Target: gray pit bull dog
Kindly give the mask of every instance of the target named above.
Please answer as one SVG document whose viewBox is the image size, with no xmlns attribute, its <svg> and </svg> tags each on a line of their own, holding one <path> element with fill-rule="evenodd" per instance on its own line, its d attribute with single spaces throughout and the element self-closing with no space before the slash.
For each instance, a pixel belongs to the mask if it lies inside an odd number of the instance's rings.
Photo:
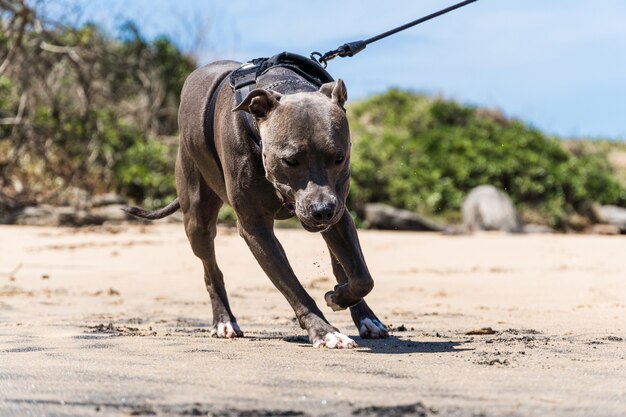
<svg viewBox="0 0 626 417">
<path fill-rule="evenodd" d="M 244 336 L 229 305 L 222 274 L 216 262 L 214 244 L 218 211 L 225 202 L 236 211 L 239 232 L 266 274 L 291 305 L 302 328 L 306 329 L 313 347 L 352 348 L 357 344 L 330 324 L 296 277 L 273 230 L 274 220 L 296 216 L 307 231 L 321 233 L 329 249 L 333 271 L 339 284 L 325 295 L 326 303 L 335 311 L 348 308 L 362 338 L 385 338 L 389 331 L 363 300 L 374 285 L 363 256 L 354 224 L 345 204 L 349 189 L 350 133 L 344 105 L 347 95 L 345 84 L 340 80 L 324 84 L 318 88 L 295 72 L 283 67 L 271 68 L 257 79 L 257 87 L 233 110 L 234 94 L 231 88 L 218 88 L 222 80 L 242 64 L 232 61 L 220 61 L 197 69 L 187 78 L 182 91 L 179 113 L 180 143 L 175 170 L 177 199 L 165 208 L 152 212 L 133 207 L 127 212 L 140 217 L 154 219 L 165 217 L 180 208 L 184 215 L 184 226 L 194 254 L 203 262 L 206 287 L 212 302 L 214 336 L 227 338 Z M 262 142 L 261 148 L 252 141 L 238 112 L 247 112 L 254 116 Z M 217 91 L 214 119 L 207 121 L 212 94 Z"/>
</svg>

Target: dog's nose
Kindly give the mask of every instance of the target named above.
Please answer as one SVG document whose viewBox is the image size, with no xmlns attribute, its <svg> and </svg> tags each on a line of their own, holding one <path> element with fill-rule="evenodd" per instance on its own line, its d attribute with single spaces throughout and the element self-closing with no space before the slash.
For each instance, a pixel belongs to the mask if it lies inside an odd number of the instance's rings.
<svg viewBox="0 0 626 417">
<path fill-rule="evenodd" d="M 310 211 L 313 218 L 318 222 L 324 222 L 328 221 L 332 219 L 335 213 L 335 208 L 336 208 L 335 204 L 329 203 L 313 203 L 310 207 Z"/>
</svg>

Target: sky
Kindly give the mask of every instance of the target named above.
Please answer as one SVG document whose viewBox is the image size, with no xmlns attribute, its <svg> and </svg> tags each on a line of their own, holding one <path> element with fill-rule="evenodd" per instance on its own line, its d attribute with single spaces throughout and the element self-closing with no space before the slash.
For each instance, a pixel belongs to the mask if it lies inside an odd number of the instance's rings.
<svg viewBox="0 0 626 417">
<path fill-rule="evenodd" d="M 518 118 L 548 133 L 567 138 L 587 137 L 626 140 L 626 0 L 480 0 L 475 3 L 373 44 L 355 57 L 334 59 L 327 68 L 335 78 L 346 81 L 350 100 L 357 100 L 393 87 L 442 96 L 468 104 L 496 108 L 509 116 Z M 134 20 L 148 39 L 164 33 L 186 51 L 194 54 L 201 65 L 217 59 L 234 59 L 242 61 L 288 51 L 308 56 L 313 51 L 325 52 L 346 42 L 365 39 L 459 1 L 425 0 L 376 1 L 372 0 L 319 1 L 167 0 L 78 0 L 69 2 L 82 8 L 80 19 L 94 21 L 113 33 L 123 20 Z"/>
</svg>

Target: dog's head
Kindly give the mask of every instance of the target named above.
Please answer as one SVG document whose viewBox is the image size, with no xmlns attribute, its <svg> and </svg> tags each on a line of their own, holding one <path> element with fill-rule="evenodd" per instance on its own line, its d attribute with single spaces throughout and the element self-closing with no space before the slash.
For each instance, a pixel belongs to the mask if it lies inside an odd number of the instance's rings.
<svg viewBox="0 0 626 417">
<path fill-rule="evenodd" d="M 262 156 L 267 179 L 273 184 L 287 208 L 295 214 L 307 231 L 322 231 L 338 221 L 343 214 L 349 187 L 350 134 L 344 104 L 347 99 L 345 83 L 340 79 L 334 82 L 324 84 L 317 92 L 303 92 L 285 95 L 261 89 L 254 89 L 234 110 L 242 110 L 251 113 L 257 121 L 262 139 Z"/>
</svg>

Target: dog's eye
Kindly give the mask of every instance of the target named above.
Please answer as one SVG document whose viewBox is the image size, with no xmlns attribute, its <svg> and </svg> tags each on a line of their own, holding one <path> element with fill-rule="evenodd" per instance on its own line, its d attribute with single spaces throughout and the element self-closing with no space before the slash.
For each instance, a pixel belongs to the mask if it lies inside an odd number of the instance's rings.
<svg viewBox="0 0 626 417">
<path fill-rule="evenodd" d="M 293 167 L 299 165 L 299 163 L 297 159 L 295 158 L 284 158 L 283 161 L 287 166 Z"/>
<path fill-rule="evenodd" d="M 344 160 L 345 158 L 343 154 L 339 153 L 336 156 L 335 160 L 335 164 L 341 164 Z"/>
</svg>

